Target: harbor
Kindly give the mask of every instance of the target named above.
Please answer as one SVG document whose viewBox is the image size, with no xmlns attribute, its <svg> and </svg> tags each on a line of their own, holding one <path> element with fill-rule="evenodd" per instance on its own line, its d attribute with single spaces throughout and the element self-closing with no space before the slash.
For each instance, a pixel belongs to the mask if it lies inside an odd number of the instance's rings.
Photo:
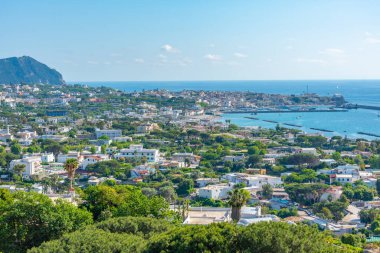
<svg viewBox="0 0 380 253">
<path fill-rule="evenodd" d="M 279 124 L 285 127 L 296 129 L 309 133 L 323 133 L 326 137 L 330 137 L 336 135 L 353 139 L 360 138 L 365 138 L 371 140 L 380 138 L 380 128 L 378 127 L 380 123 L 380 118 L 376 110 L 362 109 L 348 109 L 342 113 L 340 111 L 336 112 L 332 112 L 329 110 L 326 112 L 317 112 L 313 113 L 305 112 L 281 113 L 269 113 L 255 114 L 251 115 L 251 113 L 226 113 L 222 115 L 223 119 L 230 119 L 232 123 L 241 126 L 254 126 L 273 129 Z"/>
</svg>

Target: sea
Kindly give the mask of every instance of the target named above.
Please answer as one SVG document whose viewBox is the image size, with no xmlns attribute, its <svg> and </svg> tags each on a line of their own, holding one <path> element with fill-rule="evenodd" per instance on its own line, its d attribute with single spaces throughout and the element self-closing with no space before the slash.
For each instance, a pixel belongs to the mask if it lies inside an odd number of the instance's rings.
<svg viewBox="0 0 380 253">
<path fill-rule="evenodd" d="M 139 81 L 115 82 L 71 82 L 85 84 L 94 87 L 105 86 L 129 92 L 146 90 L 163 89 L 172 91 L 191 90 L 206 90 L 211 91 L 215 90 L 228 91 L 249 91 L 262 93 L 283 94 L 292 94 L 315 93 L 322 96 L 331 96 L 335 94 L 341 94 L 349 102 L 355 104 L 380 106 L 380 80 L 298 80 L 296 81 L 288 80 L 282 81 L 153 81 L 155 82 L 147 81 L 143 82 Z M 361 138 L 371 140 L 377 138 L 357 133 L 362 132 L 380 135 L 380 111 L 363 109 L 353 109 L 346 112 L 282 113 L 258 114 L 253 116 L 259 120 L 248 119 L 251 115 L 246 113 L 234 114 L 223 114 L 221 120 L 229 119 L 231 122 L 240 126 L 245 126 L 269 128 L 275 128 L 277 123 L 268 122 L 263 120 L 275 121 L 284 127 L 300 129 L 308 133 L 313 133 L 317 132 L 329 137 L 336 135 L 353 139 Z M 313 128 L 326 129 L 332 131 L 328 133 L 310 129 Z M 301 127 L 291 127 L 283 123 L 299 125 Z"/>
</svg>

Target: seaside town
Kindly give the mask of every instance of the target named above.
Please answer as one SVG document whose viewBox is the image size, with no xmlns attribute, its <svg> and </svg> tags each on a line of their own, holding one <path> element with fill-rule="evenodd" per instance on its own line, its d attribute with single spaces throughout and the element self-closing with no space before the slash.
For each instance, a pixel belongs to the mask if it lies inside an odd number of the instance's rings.
<svg viewBox="0 0 380 253">
<path fill-rule="evenodd" d="M 180 223 L 201 225 L 233 221 L 242 226 L 265 221 L 293 224 L 304 223 L 330 232 L 344 242 L 360 249 L 366 243 L 380 241 L 380 140 L 369 141 L 365 139 L 349 139 L 341 136 L 327 137 L 320 133 L 308 133 L 278 125 L 274 130 L 257 127 L 240 127 L 220 117 L 224 112 L 259 112 L 263 110 L 314 110 L 319 107 L 336 108 L 346 103 L 342 96 L 323 97 L 315 94 L 291 95 L 265 94 L 250 92 L 196 91 L 186 90 L 175 92 L 164 90 L 127 92 L 105 87 L 90 87 L 83 85 L 0 85 L 0 198 L 6 200 L 6 191 L 12 194 L 39 193 L 55 201 L 62 199 L 86 210 L 98 221 L 128 213 L 134 217 L 139 212 L 155 218 L 171 217 Z"/>
</svg>

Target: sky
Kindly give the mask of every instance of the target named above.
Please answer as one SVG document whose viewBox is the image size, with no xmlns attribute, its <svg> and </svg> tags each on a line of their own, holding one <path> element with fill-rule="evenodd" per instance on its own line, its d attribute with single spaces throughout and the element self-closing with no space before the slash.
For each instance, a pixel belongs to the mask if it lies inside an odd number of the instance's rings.
<svg viewBox="0 0 380 253">
<path fill-rule="evenodd" d="M 66 0 L 0 0 L 0 58 L 28 55 L 61 72 L 66 81 L 150 81 L 179 80 L 279 80 L 348 79 L 380 79 L 380 0 L 267 0 L 263 1 L 247 0 Z"/>
</svg>

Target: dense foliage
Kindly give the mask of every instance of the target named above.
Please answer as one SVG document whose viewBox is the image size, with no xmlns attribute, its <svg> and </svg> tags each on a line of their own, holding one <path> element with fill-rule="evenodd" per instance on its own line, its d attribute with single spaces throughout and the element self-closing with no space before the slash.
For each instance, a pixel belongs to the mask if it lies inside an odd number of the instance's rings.
<svg viewBox="0 0 380 253">
<path fill-rule="evenodd" d="M 143 194 L 141 190 L 132 186 L 113 186 L 101 185 L 99 186 L 92 186 L 87 188 L 84 192 L 84 201 L 83 206 L 93 214 L 95 220 L 105 219 L 114 216 L 150 216 L 158 218 L 167 215 L 169 211 L 169 205 L 162 196 L 153 196 L 150 198 Z"/>
<path fill-rule="evenodd" d="M 290 225 L 286 223 L 263 223 L 253 224 L 246 227 L 239 227 L 233 224 L 225 223 L 216 223 L 205 226 L 183 225 L 172 225 L 165 221 L 148 218 L 139 218 L 130 217 L 112 219 L 90 226 L 80 231 L 65 235 L 61 239 L 43 243 L 40 247 L 31 249 L 29 253 L 60 252 L 89 252 L 146 252 L 174 252 L 178 253 L 185 252 L 248 252 L 267 253 L 290 252 L 304 253 L 335 252 L 361 252 L 361 250 L 345 244 L 325 233 L 320 232 L 315 228 L 304 225 Z"/>
<path fill-rule="evenodd" d="M 4 191 L 0 196 L 0 250 L 7 252 L 22 252 L 31 247 L 40 245 L 44 241 L 58 238 L 65 233 L 74 231 L 93 222 L 90 213 L 64 201 L 58 199 L 55 203 L 46 196 L 41 194 L 21 192 L 11 193 Z"/>
</svg>

